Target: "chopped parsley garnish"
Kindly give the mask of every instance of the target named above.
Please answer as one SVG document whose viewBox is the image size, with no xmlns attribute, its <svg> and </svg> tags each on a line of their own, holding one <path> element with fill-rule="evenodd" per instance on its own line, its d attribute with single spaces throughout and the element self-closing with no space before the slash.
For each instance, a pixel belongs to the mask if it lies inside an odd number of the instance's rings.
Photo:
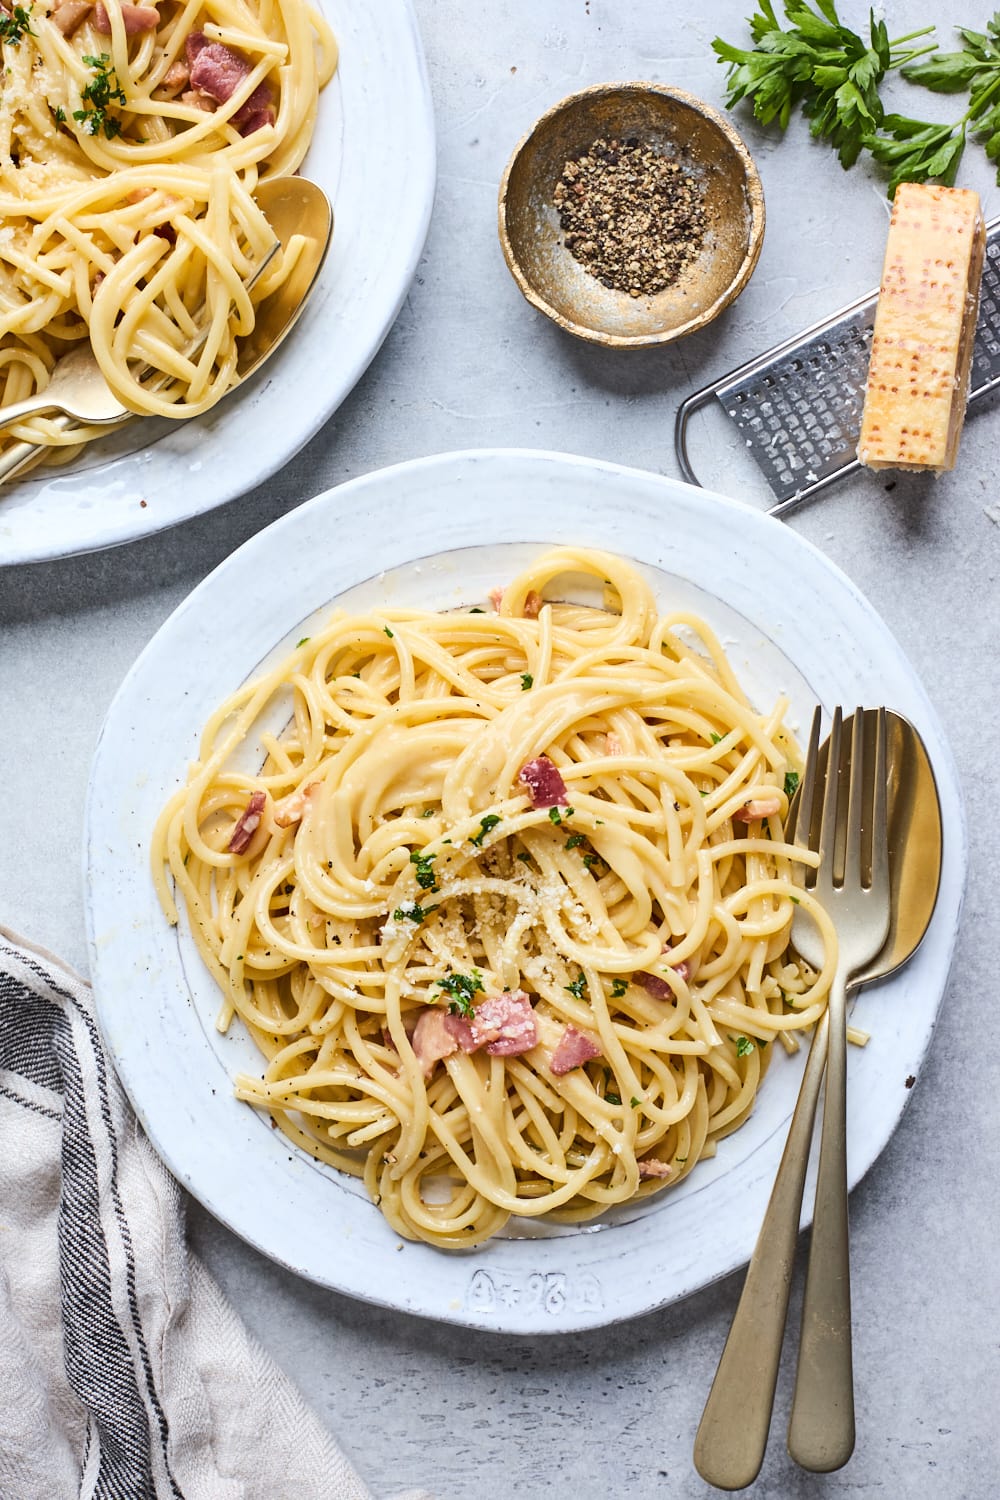
<svg viewBox="0 0 1000 1500">
<path fill-rule="evenodd" d="M 529 673 L 525 673 L 521 675 L 521 681 L 522 691 L 526 691 L 532 688 L 533 684 L 533 675 Z"/>
<path fill-rule="evenodd" d="M 586 841 L 584 836 L 580 834 L 574 834 L 566 841 L 565 848 L 571 850 L 580 846 Z"/>
<path fill-rule="evenodd" d="M 434 870 L 430 867 L 437 856 L 434 854 L 426 855 L 417 850 L 410 853 L 410 862 L 415 866 L 417 883 L 421 889 L 432 891 L 437 889 Z"/>
<path fill-rule="evenodd" d="M 531 856 L 527 851 L 521 851 L 516 856 L 517 860 L 523 862 L 530 862 Z"/>
<path fill-rule="evenodd" d="M 586 869 L 592 873 L 595 867 L 603 862 L 600 857 L 594 854 L 589 853 L 583 856 L 583 863 Z"/>
<path fill-rule="evenodd" d="M 623 978 L 619 977 L 613 980 L 612 985 L 612 998 L 621 998 L 626 994 L 628 987 L 628 981 Z"/>
<path fill-rule="evenodd" d="M 389 639 L 394 639 L 394 632 L 387 626 L 383 627 L 384 632 Z"/>
<path fill-rule="evenodd" d="M 297 643 L 297 649 L 306 643 L 312 638 L 308 636 L 301 638 Z"/>
<path fill-rule="evenodd" d="M 451 997 L 449 1001 L 449 1012 L 471 1018 L 474 1012 L 473 997 L 476 993 L 484 992 L 481 975 L 478 970 L 473 969 L 470 975 L 454 973 L 435 982 Z"/>
<path fill-rule="evenodd" d="M 64 124 L 66 120 L 66 115 L 64 109 L 60 106 L 55 106 L 52 111 L 54 118 L 58 124 Z"/>
<path fill-rule="evenodd" d="M 786 771 L 784 778 L 784 792 L 787 798 L 791 799 L 798 787 L 800 782 L 800 774 L 794 771 Z"/>
<path fill-rule="evenodd" d="M 562 816 L 559 807 L 554 805 L 549 808 L 548 816 L 551 822 L 555 825 L 561 824 L 562 820 Z"/>
<path fill-rule="evenodd" d="M 754 1042 L 748 1037 L 742 1035 L 736 1038 L 736 1053 L 737 1057 L 743 1057 L 748 1055 L 754 1051 Z"/>
<path fill-rule="evenodd" d="M 483 840 L 487 834 L 501 822 L 501 818 L 497 815 L 493 814 L 488 814 L 481 819 L 480 828 L 479 832 L 470 838 L 470 843 L 477 847 L 482 847 Z"/>
<path fill-rule="evenodd" d="M 634 1109 L 640 1107 L 642 1102 L 639 1098 L 633 1096 L 630 1101 L 630 1107 Z"/>
<path fill-rule="evenodd" d="M 710 735 L 712 745 L 716 745 L 721 742 L 722 736 L 712 731 Z"/>
<path fill-rule="evenodd" d="M 87 106 L 73 113 L 73 118 L 80 122 L 85 132 L 93 136 L 103 132 L 108 140 L 121 135 L 121 123 L 117 116 L 108 114 L 108 109 L 113 105 L 125 106 L 127 101 L 109 54 L 103 53 L 98 57 L 85 55 L 82 60 L 94 73 L 94 79 L 81 90 L 81 100 Z"/>
<path fill-rule="evenodd" d="M 0 12 L 0 38 L 14 46 L 18 45 L 25 35 L 35 35 L 30 26 L 30 13 L 33 7 L 30 5 L 26 8 L 16 5 L 9 16 Z"/>
<path fill-rule="evenodd" d="M 413 904 L 410 908 L 397 907 L 393 912 L 393 919 L 398 922 L 405 920 L 418 924 L 422 923 L 429 914 L 437 909 L 437 905 L 423 907 L 418 904 Z"/>
<path fill-rule="evenodd" d="M 613 1105 L 620 1106 L 622 1102 L 621 1097 L 616 1093 L 611 1091 L 607 1091 L 604 1096 L 605 1100 Z"/>
<path fill-rule="evenodd" d="M 433 816 L 435 812 L 434 807 L 427 807 L 420 816 L 425 819 Z"/>
<path fill-rule="evenodd" d="M 577 979 L 564 987 L 569 992 L 573 994 L 576 998 L 583 999 L 585 991 L 586 981 L 582 970 L 578 975 Z"/>
<path fill-rule="evenodd" d="M 478 607 L 474 607 L 469 610 L 469 614 L 484 614 L 485 612 L 482 608 Z"/>
</svg>

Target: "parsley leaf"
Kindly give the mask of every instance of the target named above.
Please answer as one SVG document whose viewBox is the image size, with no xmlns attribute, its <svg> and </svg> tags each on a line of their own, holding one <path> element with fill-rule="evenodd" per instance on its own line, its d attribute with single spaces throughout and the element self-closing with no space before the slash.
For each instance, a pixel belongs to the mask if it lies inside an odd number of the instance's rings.
<svg viewBox="0 0 1000 1500">
<path fill-rule="evenodd" d="M 474 968 L 470 975 L 453 973 L 435 982 L 450 996 L 449 1011 L 453 1014 L 458 1014 L 468 1019 L 474 1015 L 473 996 L 477 993 L 484 993 L 481 973 Z"/>
<path fill-rule="evenodd" d="M 626 994 L 628 987 L 628 981 L 621 977 L 616 977 L 612 982 L 612 998 L 621 998 Z"/>
<path fill-rule="evenodd" d="M 616 1106 L 620 1106 L 622 1102 L 621 1098 L 617 1093 L 610 1091 L 606 1091 L 604 1097 L 606 1101 Z"/>
<path fill-rule="evenodd" d="M 384 632 L 389 639 L 394 639 L 394 633 L 387 625 L 383 627 Z"/>
<path fill-rule="evenodd" d="M 433 861 L 437 858 L 436 854 L 426 855 L 419 851 L 415 851 L 410 853 L 410 861 L 416 868 L 416 877 L 419 887 L 432 892 L 437 890 L 435 873 L 431 867 Z"/>
<path fill-rule="evenodd" d="M 87 106 L 73 113 L 73 118 L 80 122 L 85 132 L 92 136 L 99 134 L 102 130 L 107 140 L 121 135 L 121 123 L 119 117 L 106 113 L 112 105 L 124 106 L 128 102 L 121 86 L 109 54 L 103 53 L 96 57 L 85 55 L 82 60 L 93 72 L 95 76 L 81 91 L 81 101 Z"/>
<path fill-rule="evenodd" d="M 800 776 L 798 772 L 792 771 L 786 771 L 784 778 L 784 791 L 786 798 L 791 799 L 798 787 L 800 782 Z"/>
<path fill-rule="evenodd" d="M 398 907 L 393 911 L 393 919 L 398 922 L 405 920 L 418 924 L 422 923 L 429 914 L 437 909 L 437 905 L 422 907 L 417 903 L 408 908 Z"/>
<path fill-rule="evenodd" d="M 583 999 L 585 994 L 586 980 L 582 970 L 578 975 L 577 979 L 564 987 L 569 992 L 573 994 L 576 998 Z"/>
<path fill-rule="evenodd" d="M 526 691 L 532 688 L 533 684 L 533 675 L 529 673 L 525 673 L 521 675 L 521 683 L 522 691 Z"/>
<path fill-rule="evenodd" d="M 501 818 L 497 815 L 493 814 L 489 814 L 481 818 L 480 829 L 477 835 L 470 837 L 470 842 L 477 847 L 482 847 L 483 840 L 488 833 L 501 822 Z"/>
<path fill-rule="evenodd" d="M 572 834 L 564 846 L 568 851 L 577 848 L 586 842 L 585 836 L 581 834 Z"/>
<path fill-rule="evenodd" d="M 736 1038 L 736 1053 L 737 1057 L 743 1057 L 748 1055 L 755 1050 L 755 1044 L 751 1039 L 742 1035 Z"/>
<path fill-rule="evenodd" d="M 14 46 L 18 46 L 25 35 L 35 35 L 30 25 L 30 16 L 33 6 L 23 7 L 16 4 L 9 15 L 0 11 L 0 38 Z"/>
</svg>

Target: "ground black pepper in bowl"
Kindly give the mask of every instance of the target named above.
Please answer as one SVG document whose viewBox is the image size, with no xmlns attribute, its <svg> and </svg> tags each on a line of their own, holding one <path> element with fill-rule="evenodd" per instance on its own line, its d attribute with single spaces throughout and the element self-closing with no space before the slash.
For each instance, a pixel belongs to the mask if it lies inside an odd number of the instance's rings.
<svg viewBox="0 0 1000 1500">
<path fill-rule="evenodd" d="M 707 225 L 703 190 L 698 180 L 678 163 L 633 136 L 623 140 L 601 137 L 579 156 L 566 161 L 553 194 L 568 250 L 581 265 L 607 287 L 636 297 L 658 293 L 673 283 L 701 249 Z"/>
</svg>

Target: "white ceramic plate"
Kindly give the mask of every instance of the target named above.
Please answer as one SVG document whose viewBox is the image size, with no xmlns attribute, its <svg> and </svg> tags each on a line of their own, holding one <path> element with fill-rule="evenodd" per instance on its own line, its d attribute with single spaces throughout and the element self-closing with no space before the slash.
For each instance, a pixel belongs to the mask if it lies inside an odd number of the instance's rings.
<svg viewBox="0 0 1000 1500">
<path fill-rule="evenodd" d="M 0 487 L 0 565 L 55 558 L 108 547 L 166 528 L 225 502 L 263 482 L 305 445 L 348 395 L 380 347 L 403 302 L 424 245 L 434 196 L 435 146 L 432 105 L 412 0 L 317 0 L 337 36 L 341 57 L 336 75 L 321 96 L 317 128 L 302 171 L 324 186 L 334 203 L 335 236 L 305 317 L 280 351 L 250 383 L 204 417 L 180 424 L 163 421 L 135 423 L 93 446 L 65 471 L 25 476 Z"/>
<path fill-rule="evenodd" d="M 203 582 L 160 630 L 127 677 L 110 711 L 93 766 L 87 818 L 86 859 L 90 953 L 101 1021 L 119 1072 L 153 1143 L 182 1183 L 218 1217 L 265 1253 L 313 1280 L 361 1298 L 434 1318 L 510 1332 L 555 1332 L 612 1322 L 679 1299 L 748 1260 L 775 1172 L 798 1085 L 801 1061 L 776 1057 L 752 1118 L 682 1185 L 637 1216 L 601 1228 L 536 1230 L 458 1255 L 399 1241 L 356 1183 L 295 1152 L 267 1122 L 231 1097 L 231 1075 L 258 1066 L 252 1044 L 235 1028 L 223 1039 L 212 1029 L 219 998 L 185 931 L 169 931 L 155 900 L 147 864 L 150 831 L 164 800 L 181 781 L 209 713 L 270 656 L 290 650 L 339 597 L 363 605 L 446 607 L 482 598 L 545 545 L 570 542 L 614 550 L 641 562 L 665 607 L 690 603 L 712 621 L 752 697 L 763 706 L 784 690 L 792 696 L 792 721 L 807 725 L 814 704 L 888 703 L 920 727 L 939 781 L 945 828 L 943 879 L 935 916 L 919 954 L 898 976 L 862 994 L 855 1014 L 873 1040 L 850 1058 L 849 1177 L 854 1184 L 886 1146 L 928 1043 L 956 938 L 966 863 L 963 809 L 951 755 L 924 692 L 900 649 L 870 605 L 827 559 L 782 525 L 755 510 L 660 477 L 563 455 L 483 450 L 431 458 L 368 475 L 313 499 L 250 540 Z"/>
</svg>

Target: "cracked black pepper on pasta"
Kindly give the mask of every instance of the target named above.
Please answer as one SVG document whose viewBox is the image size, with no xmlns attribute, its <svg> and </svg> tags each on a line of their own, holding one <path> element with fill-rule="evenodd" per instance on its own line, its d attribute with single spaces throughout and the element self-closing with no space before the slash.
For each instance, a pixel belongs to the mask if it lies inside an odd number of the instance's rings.
<svg viewBox="0 0 1000 1500">
<path fill-rule="evenodd" d="M 701 250 L 707 225 L 703 188 L 696 178 L 678 162 L 632 136 L 624 140 L 599 138 L 581 155 L 566 162 L 553 195 L 567 247 L 576 260 L 605 286 L 636 297 L 655 294 L 670 286 Z"/>
</svg>

